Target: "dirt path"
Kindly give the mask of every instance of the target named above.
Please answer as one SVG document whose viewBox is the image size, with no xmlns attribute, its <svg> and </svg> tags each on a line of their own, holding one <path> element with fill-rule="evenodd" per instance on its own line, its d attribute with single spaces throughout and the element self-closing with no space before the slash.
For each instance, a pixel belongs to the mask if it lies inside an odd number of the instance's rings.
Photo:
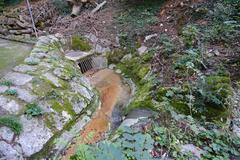
<svg viewBox="0 0 240 160">
<path fill-rule="evenodd" d="M 99 90 L 101 97 L 101 105 L 100 109 L 96 111 L 96 113 L 92 116 L 92 120 L 89 122 L 81 133 L 79 138 L 77 138 L 76 142 L 67 149 L 62 159 L 67 160 L 71 157 L 70 156 L 74 154 L 79 144 L 86 143 L 90 144 L 93 143 L 97 142 L 105 137 L 105 133 L 110 130 L 111 118 L 114 107 L 119 103 L 126 103 L 126 100 L 129 95 L 129 90 L 127 90 L 126 86 L 124 86 L 119 75 L 108 69 L 104 69 L 104 70 L 99 71 L 94 74 L 90 77 L 89 78 L 92 84 Z"/>
</svg>

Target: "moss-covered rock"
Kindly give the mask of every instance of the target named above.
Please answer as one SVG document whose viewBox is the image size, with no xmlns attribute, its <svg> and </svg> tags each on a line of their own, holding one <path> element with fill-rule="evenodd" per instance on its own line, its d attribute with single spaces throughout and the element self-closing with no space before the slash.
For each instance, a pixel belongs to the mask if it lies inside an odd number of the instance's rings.
<svg viewBox="0 0 240 160">
<path fill-rule="evenodd" d="M 91 50 L 91 46 L 87 40 L 79 36 L 73 36 L 71 40 L 71 48 L 74 50 L 89 51 Z"/>
<path fill-rule="evenodd" d="M 9 108 L 16 109 L 17 106 L 15 102 L 19 102 L 18 104 L 19 108 L 25 108 L 27 102 L 23 101 L 26 99 L 37 105 L 42 112 L 37 116 L 28 116 L 23 114 L 25 112 L 19 112 L 16 116 L 20 116 L 20 123 L 28 123 L 29 128 L 23 127 L 22 133 L 19 133 L 20 140 L 15 139 L 12 144 L 18 143 L 21 147 L 24 157 L 30 157 L 40 151 L 46 144 L 50 148 L 55 148 L 55 143 L 52 143 L 56 137 L 61 137 L 65 132 L 65 128 L 71 129 L 71 126 L 74 126 L 76 122 L 75 120 L 82 116 L 87 115 L 87 110 L 93 110 L 98 106 L 94 103 L 98 97 L 97 93 L 88 80 L 84 77 L 76 64 L 64 58 L 62 51 L 60 39 L 54 36 L 49 36 L 45 37 L 40 37 L 29 57 L 25 59 L 25 70 L 27 66 L 34 67 L 34 70 L 27 71 L 22 69 L 22 65 L 5 76 L 4 79 L 0 79 L 1 84 L 5 86 L 4 90 L 17 88 L 17 91 L 23 91 L 19 95 L 13 96 L 13 92 L 10 92 L 6 95 L 0 91 L 0 97 L 7 96 L 0 99 L 0 104 L 5 104 L 4 106 L 0 105 L 1 108 L 0 115 L 5 114 L 10 114 Z M 26 114 L 35 114 L 35 111 L 31 107 L 31 111 L 25 113 Z M 85 123 L 82 125 L 77 125 L 78 129 L 79 130 L 84 127 Z M 52 154 L 55 150 L 49 150 Z M 3 155 L 3 157 L 8 157 L 8 155 Z M 73 139 L 75 135 L 71 135 Z M 86 50 L 88 47 L 84 46 Z M 28 122 L 26 117 L 30 120 Z M 39 159 L 44 158 L 44 156 L 40 158 Z"/>
<path fill-rule="evenodd" d="M 107 53 L 107 57 L 109 64 L 115 63 L 113 64 L 119 63 L 122 58 L 126 55 L 127 55 L 126 51 L 125 51 L 121 49 L 116 49 L 112 51 Z M 128 60 L 130 60 L 129 58 Z"/>
<path fill-rule="evenodd" d="M 209 86 L 211 91 L 215 93 L 216 94 L 217 94 L 223 98 L 221 99 L 225 99 L 232 95 L 233 92 L 231 84 L 231 80 L 229 76 L 222 76 L 215 75 L 211 76 L 208 76 L 206 79 L 207 83 Z"/>
</svg>

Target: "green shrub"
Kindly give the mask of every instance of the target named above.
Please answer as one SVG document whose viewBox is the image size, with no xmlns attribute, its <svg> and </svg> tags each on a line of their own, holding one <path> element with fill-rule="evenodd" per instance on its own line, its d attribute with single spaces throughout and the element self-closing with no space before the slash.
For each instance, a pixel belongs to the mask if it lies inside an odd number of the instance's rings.
<svg viewBox="0 0 240 160">
<path fill-rule="evenodd" d="M 167 55 L 173 54 L 176 49 L 176 47 L 173 43 L 169 38 L 168 36 L 164 34 L 165 35 L 161 35 L 160 38 L 160 42 L 163 46 L 163 53 Z"/>
<path fill-rule="evenodd" d="M 18 92 L 17 94 L 17 90 L 13 89 L 9 89 L 4 92 L 6 95 L 14 96 L 17 96 Z"/>
<path fill-rule="evenodd" d="M 8 127 L 16 134 L 20 134 L 22 130 L 22 125 L 16 117 L 10 116 L 0 116 L 0 126 L 4 126 Z"/>
<path fill-rule="evenodd" d="M 14 84 L 12 82 L 7 80 L 4 80 L 0 82 L 0 86 L 12 86 Z"/>
<path fill-rule="evenodd" d="M 195 45 L 197 42 L 199 34 L 199 30 L 196 26 L 192 25 L 187 25 L 189 26 L 184 27 L 182 33 L 183 40 L 185 44 L 187 47 L 191 47 Z"/>
<path fill-rule="evenodd" d="M 74 50 L 89 51 L 91 50 L 91 47 L 88 41 L 85 39 L 79 36 L 73 36 L 71 40 L 71 48 Z"/>
<path fill-rule="evenodd" d="M 42 109 L 36 104 L 34 103 L 30 103 L 26 105 L 25 115 L 26 113 L 27 115 L 27 116 L 31 118 L 32 117 L 41 115 L 43 113 Z"/>
<path fill-rule="evenodd" d="M 185 73 L 188 67 L 189 69 L 189 65 L 192 64 L 193 66 L 193 68 L 200 68 L 201 64 L 203 63 L 201 59 L 201 56 L 199 51 L 195 49 L 188 49 L 190 50 L 186 50 L 184 55 L 182 55 L 178 58 L 174 64 L 174 68 L 177 69 L 183 70 Z"/>
</svg>

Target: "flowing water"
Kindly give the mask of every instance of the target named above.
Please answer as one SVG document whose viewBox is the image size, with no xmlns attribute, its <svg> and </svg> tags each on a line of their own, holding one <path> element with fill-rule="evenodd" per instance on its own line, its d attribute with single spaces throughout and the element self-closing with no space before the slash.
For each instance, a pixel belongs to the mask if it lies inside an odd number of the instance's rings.
<svg viewBox="0 0 240 160">
<path fill-rule="evenodd" d="M 27 44 L 16 42 L 0 39 L 0 78 L 7 72 L 13 68 L 15 66 L 19 64 L 29 55 L 32 48 L 32 46 Z"/>
<path fill-rule="evenodd" d="M 109 131 L 112 123 L 111 124 L 113 117 L 112 116 L 114 109 L 114 107 L 118 106 L 122 107 L 127 103 L 128 103 L 130 96 L 130 91 L 129 87 L 125 84 L 123 82 L 120 76 L 113 71 L 109 69 L 105 69 L 97 72 L 89 76 L 90 82 L 99 90 L 101 99 L 101 105 L 100 107 L 92 117 L 91 121 L 86 125 L 84 129 L 80 134 L 79 138 L 77 138 L 75 142 L 66 150 L 65 154 L 62 159 L 66 160 L 70 158 L 70 156 L 74 154 L 77 148 L 80 144 L 86 143 L 88 144 L 95 143 L 105 138 L 105 134 Z"/>
</svg>

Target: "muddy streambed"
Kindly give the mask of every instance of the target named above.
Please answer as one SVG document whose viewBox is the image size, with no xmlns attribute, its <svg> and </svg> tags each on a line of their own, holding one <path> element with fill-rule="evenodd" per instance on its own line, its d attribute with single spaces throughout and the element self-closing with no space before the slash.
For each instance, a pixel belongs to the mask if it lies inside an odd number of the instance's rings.
<svg viewBox="0 0 240 160">
<path fill-rule="evenodd" d="M 118 113 L 129 101 L 130 97 L 130 88 L 125 84 L 120 76 L 113 71 L 109 69 L 105 69 L 97 72 L 88 77 L 90 81 L 98 90 L 100 94 L 101 102 L 99 107 L 92 117 L 91 121 L 86 125 L 84 129 L 74 141 L 66 151 L 62 159 L 66 160 L 70 158 L 75 152 L 77 148 L 80 144 L 86 143 L 90 144 L 95 143 L 105 138 L 106 133 L 112 129 L 117 126 L 121 119 Z"/>
<path fill-rule="evenodd" d="M 32 45 L 28 45 L 28 44 L 11 41 L 5 40 L 0 38 L 0 78 L 6 73 L 9 71 L 15 66 L 23 62 L 24 59 L 29 55 L 32 48 Z"/>
</svg>

